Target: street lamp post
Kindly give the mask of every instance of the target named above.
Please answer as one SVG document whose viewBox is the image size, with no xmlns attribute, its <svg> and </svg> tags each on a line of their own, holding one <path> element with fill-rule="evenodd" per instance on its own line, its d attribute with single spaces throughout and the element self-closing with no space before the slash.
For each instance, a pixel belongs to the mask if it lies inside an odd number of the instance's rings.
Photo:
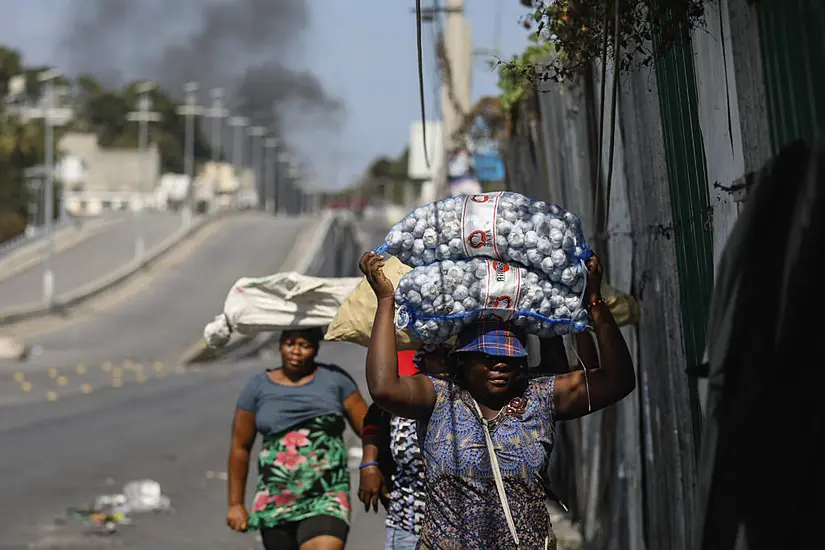
<svg viewBox="0 0 825 550">
<path fill-rule="evenodd" d="M 211 157 L 213 162 L 218 162 L 222 147 L 221 136 L 222 119 L 229 115 L 228 110 L 223 107 L 223 89 L 219 88 L 212 89 L 212 107 L 206 110 L 205 115 L 212 120 L 212 146 Z"/>
<path fill-rule="evenodd" d="M 232 160 L 234 167 L 233 171 L 235 175 L 238 185 L 236 192 L 236 203 L 242 187 L 243 157 L 243 144 L 244 130 L 249 123 L 247 118 L 235 116 L 228 120 L 229 125 L 234 128 L 234 139 Z"/>
<path fill-rule="evenodd" d="M 223 108 L 223 99 L 224 91 L 220 88 L 216 88 L 211 91 L 212 99 L 212 106 L 205 111 L 205 116 L 212 119 L 212 147 L 211 156 L 212 162 L 216 164 L 220 160 L 222 144 L 221 138 L 222 120 L 229 114 L 227 109 Z M 213 180 L 213 198 L 215 191 L 215 183 Z M 216 166 L 215 174 L 219 173 Z"/>
<path fill-rule="evenodd" d="M 193 211 L 194 185 L 194 152 L 195 130 L 195 118 L 202 113 L 202 108 L 197 105 L 197 92 L 199 87 L 197 83 L 193 82 L 189 82 L 184 86 L 185 96 L 185 103 L 176 110 L 178 114 L 185 117 L 185 143 L 184 172 L 188 179 L 188 183 L 182 211 L 182 223 L 185 227 L 190 225 Z"/>
<path fill-rule="evenodd" d="M 54 149 L 54 126 L 71 117 L 71 109 L 58 109 L 56 105 L 56 91 L 53 81 L 61 76 L 61 72 L 56 69 L 51 69 L 38 74 L 38 80 L 44 84 L 45 106 L 41 109 L 31 109 L 28 115 L 32 118 L 44 118 L 45 148 L 44 154 L 45 182 L 43 191 L 44 199 L 44 223 L 48 242 L 43 275 L 43 303 L 50 308 L 54 305 L 54 278 L 53 261 L 55 244 L 54 239 L 54 174 L 55 170 Z"/>
<path fill-rule="evenodd" d="M 292 155 L 287 151 L 282 151 L 277 158 L 278 174 L 277 187 L 279 211 L 290 214 L 290 183 L 289 176 L 287 172 L 287 168 L 293 160 Z"/>
<path fill-rule="evenodd" d="M 45 75 L 41 73 L 40 79 L 45 82 L 46 106 L 46 112 L 44 117 L 45 127 L 45 159 L 46 176 L 45 199 L 45 224 L 49 243 L 47 257 L 44 268 L 43 287 L 43 296 L 44 302 L 48 307 L 52 307 L 54 299 L 54 276 L 53 267 L 54 245 L 54 211 L 54 128 L 51 110 L 55 108 L 55 93 L 53 81 L 60 74 L 53 71 L 50 75 L 48 70 Z"/>
<path fill-rule="evenodd" d="M 139 98 L 137 111 L 128 113 L 127 120 L 138 123 L 139 135 L 139 149 L 142 155 L 139 163 L 138 185 L 138 200 L 134 207 L 135 241 L 135 260 L 142 260 L 145 250 L 145 243 L 143 235 L 141 217 L 143 206 L 143 198 L 139 188 L 144 184 L 147 188 L 151 187 L 151 176 L 148 169 L 148 123 L 160 121 L 160 113 L 151 111 L 152 105 L 150 93 L 156 86 L 152 83 L 142 83 L 138 88 Z"/>
<path fill-rule="evenodd" d="M 297 191 L 297 183 L 300 177 L 300 166 L 295 158 L 289 159 L 287 175 L 288 180 L 293 184 L 292 191 L 293 196 L 292 198 L 293 204 L 296 198 L 295 194 Z"/>
<path fill-rule="evenodd" d="M 265 167 L 266 173 L 264 179 L 264 183 L 267 188 L 267 211 L 274 215 L 278 213 L 278 209 L 280 205 L 280 201 L 277 197 L 277 185 L 276 181 L 277 175 L 276 157 L 273 153 L 278 144 L 277 138 L 268 138 L 264 140 L 264 146 L 266 150 L 266 156 Z"/>
<path fill-rule="evenodd" d="M 265 127 L 255 126 L 248 129 L 249 135 L 253 138 L 252 149 L 252 156 L 253 168 L 255 176 L 255 185 L 256 189 L 259 194 L 259 206 L 267 207 L 266 185 L 262 172 L 262 147 L 261 138 L 265 135 L 266 131 Z"/>
</svg>

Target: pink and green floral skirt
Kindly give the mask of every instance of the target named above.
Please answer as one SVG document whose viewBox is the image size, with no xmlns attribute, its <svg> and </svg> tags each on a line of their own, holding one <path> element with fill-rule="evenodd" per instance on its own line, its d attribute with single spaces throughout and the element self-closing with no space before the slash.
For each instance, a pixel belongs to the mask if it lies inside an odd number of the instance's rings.
<svg viewBox="0 0 825 550">
<path fill-rule="evenodd" d="M 344 420 L 340 415 L 331 414 L 306 421 L 278 434 L 264 437 L 259 459 L 259 469 L 257 489 L 249 521 L 249 528 L 273 527 L 319 515 L 333 516 L 349 523 L 351 508 L 349 497 L 350 483 L 346 449 L 343 440 Z"/>
</svg>

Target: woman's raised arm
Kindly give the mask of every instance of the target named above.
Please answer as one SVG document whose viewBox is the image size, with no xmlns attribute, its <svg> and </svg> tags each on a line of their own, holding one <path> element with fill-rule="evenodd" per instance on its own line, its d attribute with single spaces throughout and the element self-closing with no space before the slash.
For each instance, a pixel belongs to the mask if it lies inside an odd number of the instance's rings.
<svg viewBox="0 0 825 550">
<path fill-rule="evenodd" d="M 393 295 L 394 291 L 392 284 L 383 273 L 384 258 L 368 251 L 362 257 L 359 265 L 376 295 L 378 306 L 375 317 L 368 351 L 366 372 L 369 391 L 374 401 L 385 410 L 401 417 L 417 419 L 427 418 L 431 412 L 435 403 L 435 390 L 430 379 L 425 376 L 399 376 L 398 371 L 396 338 L 394 323 L 395 308 Z"/>
</svg>

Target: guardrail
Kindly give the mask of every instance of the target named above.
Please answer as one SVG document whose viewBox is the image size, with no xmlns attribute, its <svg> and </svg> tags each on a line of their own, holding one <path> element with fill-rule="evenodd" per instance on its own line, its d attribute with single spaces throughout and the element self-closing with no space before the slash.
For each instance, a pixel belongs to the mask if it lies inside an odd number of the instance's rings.
<svg viewBox="0 0 825 550">
<path fill-rule="evenodd" d="M 152 249 L 140 260 L 134 260 L 128 264 L 80 288 L 68 292 L 56 298 L 54 306 L 50 307 L 42 304 L 26 304 L 0 311 L 0 326 L 7 325 L 63 311 L 75 307 L 92 298 L 121 284 L 147 267 L 158 260 L 183 241 L 191 237 L 208 225 L 235 213 L 234 211 L 224 211 L 212 216 L 195 218 L 189 227 L 182 228 Z"/>
<path fill-rule="evenodd" d="M 44 260 L 48 243 L 45 233 L 38 238 L 20 245 L 0 256 L 0 282 L 30 268 Z M 101 231 L 116 224 L 122 223 L 128 218 L 122 217 L 106 217 L 83 221 L 75 220 L 55 233 L 55 253 L 59 253 L 78 245 L 86 239 L 95 235 Z"/>
<path fill-rule="evenodd" d="M 31 233 L 22 233 L 15 237 L 6 240 L 0 243 L 0 257 L 17 249 L 23 246 L 34 243 L 42 239 L 47 235 L 45 227 L 39 226 L 35 226 Z M 56 232 L 71 225 L 72 221 L 68 219 L 63 221 L 59 221 L 54 224 L 53 229 Z"/>
</svg>

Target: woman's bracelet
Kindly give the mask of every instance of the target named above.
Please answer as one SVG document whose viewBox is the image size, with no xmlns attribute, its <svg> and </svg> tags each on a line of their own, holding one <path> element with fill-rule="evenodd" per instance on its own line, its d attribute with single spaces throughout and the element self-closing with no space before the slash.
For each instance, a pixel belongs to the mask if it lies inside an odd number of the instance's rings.
<svg viewBox="0 0 825 550">
<path fill-rule="evenodd" d="M 378 467 L 379 465 L 380 464 L 376 461 L 374 461 L 370 462 L 362 463 L 359 467 L 359 469 L 363 469 L 367 467 L 374 466 Z"/>
<path fill-rule="evenodd" d="M 606 303 L 606 299 L 602 297 L 601 297 L 588 304 L 587 303 L 586 309 L 589 310 L 601 304 Z"/>
</svg>

